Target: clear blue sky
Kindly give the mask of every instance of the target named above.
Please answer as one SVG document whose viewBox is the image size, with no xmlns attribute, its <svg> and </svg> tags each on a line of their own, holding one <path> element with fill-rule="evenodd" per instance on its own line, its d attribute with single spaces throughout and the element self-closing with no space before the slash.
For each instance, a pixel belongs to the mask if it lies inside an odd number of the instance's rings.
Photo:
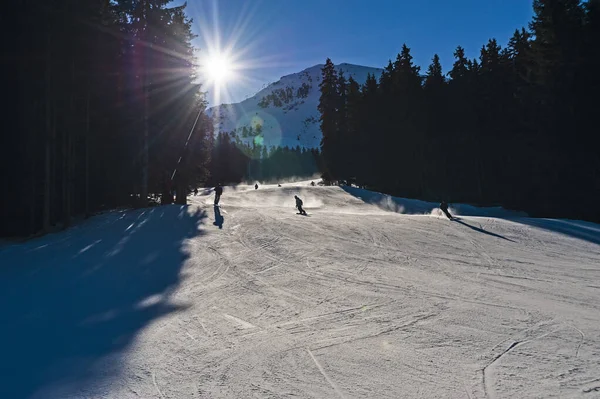
<svg viewBox="0 0 600 399">
<path fill-rule="evenodd" d="M 453 61 L 452 54 L 457 45 L 463 46 L 470 58 L 478 56 L 480 47 L 494 36 L 504 46 L 514 30 L 527 25 L 532 15 L 532 0 L 265 0 L 188 0 L 187 12 L 194 20 L 194 30 L 199 36 L 194 43 L 200 48 L 199 54 L 206 53 L 209 48 L 231 46 L 231 53 L 244 68 L 239 72 L 244 81 L 229 84 L 230 100 L 239 101 L 256 92 L 263 84 L 273 82 L 283 75 L 296 72 L 325 61 L 328 56 L 337 64 L 344 62 L 379 67 L 386 66 L 388 59 L 394 59 L 404 42 L 410 47 L 416 63 L 425 70 L 434 53 L 439 53 L 445 71 L 450 68 Z M 220 36 L 220 46 L 215 43 Z"/>
</svg>

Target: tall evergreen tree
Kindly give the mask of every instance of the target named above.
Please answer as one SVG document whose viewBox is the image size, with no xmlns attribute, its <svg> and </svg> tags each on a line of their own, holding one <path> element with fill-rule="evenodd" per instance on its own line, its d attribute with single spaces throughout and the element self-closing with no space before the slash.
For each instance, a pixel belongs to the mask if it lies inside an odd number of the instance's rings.
<svg viewBox="0 0 600 399">
<path fill-rule="evenodd" d="M 352 76 L 348 80 L 346 92 L 345 111 L 345 119 L 346 133 L 344 138 L 345 148 L 345 160 L 344 164 L 346 169 L 346 177 L 355 182 L 361 169 L 366 165 L 364 150 L 366 145 L 364 138 L 360 133 L 362 128 L 360 112 L 361 104 L 361 97 L 360 86 Z"/>
<path fill-rule="evenodd" d="M 381 154 L 383 150 L 382 120 L 381 116 L 382 108 L 380 92 L 378 83 L 374 75 L 368 73 L 365 83 L 361 88 L 361 95 L 360 108 L 357 112 L 357 118 L 360 130 L 356 133 L 361 136 L 361 142 L 365 145 L 361 149 L 361 154 L 362 166 L 357 172 L 357 182 L 362 186 L 381 187 L 382 179 L 382 174 L 378 168 Z"/>
<path fill-rule="evenodd" d="M 388 125 L 386 145 L 387 152 L 386 157 L 388 161 L 386 168 L 389 175 L 387 180 L 394 189 L 406 196 L 417 197 L 421 195 L 424 187 L 422 163 L 424 147 L 423 136 L 424 132 L 423 125 L 423 97 L 422 80 L 420 74 L 420 67 L 414 64 L 410 49 L 404 44 L 393 65 L 392 80 L 392 95 L 394 106 L 394 111 L 389 120 L 392 124 Z"/>
<path fill-rule="evenodd" d="M 469 72 L 468 58 L 466 58 L 464 48 L 458 46 L 454 53 L 455 61 L 452 69 L 448 74 L 453 81 L 459 81 L 466 78 Z"/>
<path fill-rule="evenodd" d="M 441 65 L 439 55 L 435 54 L 432 60 L 432 62 L 428 68 L 424 85 L 425 89 L 433 89 L 441 87 L 445 82 L 445 78 L 443 75 L 442 67 Z"/>
<path fill-rule="evenodd" d="M 325 170 L 323 172 L 324 179 L 328 181 L 336 180 L 340 177 L 336 169 L 339 156 L 339 149 L 337 148 L 339 144 L 338 131 L 338 107 L 339 103 L 338 80 L 337 72 L 332 61 L 328 58 L 322 70 L 322 79 L 319 85 L 321 95 L 319 100 L 318 109 L 320 113 L 320 125 L 322 134 L 321 149 L 324 159 Z"/>
<path fill-rule="evenodd" d="M 427 144 L 423 147 L 425 152 L 424 158 L 429 160 L 423 164 L 424 180 L 428 183 L 424 195 L 432 198 L 436 197 L 430 187 L 433 185 L 440 187 L 440 190 L 444 192 L 450 189 L 445 185 L 449 181 L 449 177 L 446 172 L 448 167 L 448 153 L 451 147 L 451 143 L 448 136 L 447 95 L 447 84 L 440 61 L 439 56 L 435 54 L 428 68 L 424 82 L 425 108 L 425 128 Z"/>
<path fill-rule="evenodd" d="M 337 155 L 334 159 L 334 170 L 337 170 L 337 179 L 347 180 L 349 177 L 348 172 L 350 159 L 349 156 L 351 149 L 349 145 L 348 134 L 348 119 L 347 96 L 348 87 L 347 82 L 342 70 L 338 73 L 337 89 L 337 98 L 338 102 L 336 106 L 337 110 L 336 115 L 337 119 L 336 120 L 337 131 L 336 135 L 337 139 L 337 143 L 336 147 L 337 151 Z"/>
<path fill-rule="evenodd" d="M 460 148 L 462 153 L 451 151 L 447 151 L 446 187 L 451 184 L 452 188 L 440 194 L 448 201 L 464 201 L 468 199 L 476 199 L 480 202 L 483 196 L 477 172 L 478 168 L 476 156 L 464 156 L 464 154 L 474 154 L 477 150 L 477 144 L 475 139 L 477 132 L 477 115 L 476 111 L 477 93 L 476 88 L 478 73 L 478 63 L 467 59 L 463 48 L 459 46 L 454 53 L 455 61 L 452 68 L 448 74 L 451 78 L 448 84 L 448 95 L 450 99 L 448 106 L 449 113 L 448 124 L 449 136 L 453 139 L 448 144 L 451 149 Z"/>
<path fill-rule="evenodd" d="M 585 109 L 584 98 L 580 95 L 587 82 L 582 81 L 580 72 L 585 18 L 584 9 L 579 0 L 535 0 L 533 4 L 534 14 L 530 27 L 534 39 L 532 43 L 532 65 L 534 81 L 533 91 L 537 108 L 536 137 L 541 147 L 541 155 L 537 175 L 546 174 L 552 181 L 537 190 L 536 202 L 543 203 L 545 198 L 556 195 L 553 188 L 560 185 L 563 193 L 569 192 L 569 198 L 561 198 L 559 208 L 564 208 L 570 200 L 576 200 L 580 203 L 586 203 L 587 195 L 577 196 L 582 192 L 579 187 L 585 187 L 589 178 L 580 162 L 587 155 L 580 143 L 588 137 L 585 129 L 577 128 L 582 120 L 581 110 Z M 545 211 L 550 212 L 557 210 L 553 205 Z M 565 132 L 570 132 L 568 141 L 564 139 Z"/>
</svg>

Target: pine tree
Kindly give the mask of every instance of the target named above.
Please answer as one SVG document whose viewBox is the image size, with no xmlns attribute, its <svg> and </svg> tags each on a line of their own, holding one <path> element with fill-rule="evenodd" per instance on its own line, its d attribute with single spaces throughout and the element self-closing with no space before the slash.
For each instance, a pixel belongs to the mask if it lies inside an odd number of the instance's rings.
<svg viewBox="0 0 600 399">
<path fill-rule="evenodd" d="M 322 70 L 322 79 L 319 85 L 321 95 L 319 102 L 318 109 L 320 113 L 320 125 L 322 134 L 321 149 L 323 155 L 325 168 L 323 172 L 323 178 L 327 181 L 337 180 L 339 177 L 336 169 L 338 156 L 338 147 L 339 140 L 337 136 L 338 129 L 337 122 L 337 116 L 339 100 L 338 91 L 338 78 L 336 69 L 332 61 L 328 58 Z"/>
<path fill-rule="evenodd" d="M 361 95 L 360 108 L 357 113 L 357 119 L 359 122 L 359 130 L 357 133 L 364 144 L 360 158 L 363 166 L 357 172 L 357 181 L 361 186 L 382 187 L 383 183 L 383 174 L 379 167 L 383 150 L 382 109 L 381 102 L 380 89 L 377 81 L 374 75 L 368 74 L 365 83 L 361 88 Z"/>
<path fill-rule="evenodd" d="M 598 74 L 600 67 L 600 0 L 590 0 L 585 3 L 586 12 L 584 29 L 585 37 L 583 56 L 584 60 L 581 67 L 582 71 L 580 75 L 580 80 L 584 83 L 580 89 L 579 98 L 585 99 L 596 98 L 597 94 L 600 90 L 600 74 Z M 600 145 L 600 135 L 596 134 L 589 134 L 581 145 L 588 149 L 588 153 L 584 158 L 589 160 L 589 164 L 585 166 L 589 172 L 586 193 L 588 198 L 593 197 L 597 198 L 600 194 L 600 156 L 596 150 Z M 580 102 L 580 115 L 583 116 L 581 126 L 595 126 L 595 121 L 597 108 L 597 102 L 584 100 L 582 105 Z M 600 220 L 600 211 L 596 210 L 593 220 Z M 595 208 L 591 205 L 590 210 Z"/>
<path fill-rule="evenodd" d="M 360 135 L 362 128 L 360 121 L 361 93 L 359 84 L 351 76 L 348 80 L 346 93 L 345 118 L 346 133 L 344 138 L 345 148 L 345 155 L 346 159 L 345 163 L 347 178 L 355 182 L 358 174 L 361 168 L 365 167 L 364 162 L 364 146 L 365 142 L 364 137 Z"/>
<path fill-rule="evenodd" d="M 388 123 L 386 139 L 386 157 L 387 163 L 385 169 L 389 175 L 388 181 L 394 191 L 401 195 L 413 197 L 418 197 L 424 188 L 422 172 L 423 138 L 423 93 L 421 77 L 419 73 L 420 68 L 413 63 L 413 58 L 408 47 L 404 44 L 393 65 L 392 78 L 392 92 L 393 112 L 388 115 Z"/>
<path fill-rule="evenodd" d="M 443 74 L 442 68 L 439 57 L 436 53 L 432 60 L 432 64 L 428 68 L 424 85 L 426 89 L 430 88 L 434 89 L 442 86 L 445 82 L 445 78 Z"/>
<path fill-rule="evenodd" d="M 452 69 L 448 74 L 454 82 L 458 82 L 462 79 L 466 78 L 469 72 L 469 67 L 467 58 L 466 58 L 464 49 L 460 46 L 458 46 L 454 53 L 455 61 Z"/>
<path fill-rule="evenodd" d="M 582 176 L 583 165 L 579 162 L 587 155 L 580 143 L 588 137 L 586 129 L 578 129 L 583 118 L 581 112 L 586 109 L 585 100 L 581 94 L 588 82 L 581 80 L 581 63 L 585 15 L 584 9 L 579 0 L 535 0 L 533 4 L 534 14 L 530 27 L 534 39 L 532 43 L 532 65 L 534 81 L 533 93 L 537 108 L 534 113 L 538 116 L 536 123 L 537 137 L 540 142 L 544 156 L 540 158 L 539 174 L 552 169 L 554 180 L 536 190 L 537 202 L 541 203 L 543 199 L 555 194 L 550 191 L 551 187 L 560 185 L 562 189 L 571 193 L 571 199 L 575 199 L 581 191 L 578 186 L 586 187 L 588 178 Z M 587 195 L 576 199 L 581 203 L 587 201 Z M 545 212 L 552 212 L 557 210 L 548 208 Z M 568 205 L 564 203 L 556 208 L 561 208 Z"/>
<path fill-rule="evenodd" d="M 468 198 L 481 200 L 482 193 L 478 184 L 477 169 L 477 158 L 463 155 L 475 153 L 477 147 L 476 140 L 478 132 L 476 107 L 477 97 L 476 85 L 479 71 L 477 61 L 468 60 L 462 47 L 458 46 L 454 54 L 455 59 L 452 69 L 448 74 L 451 78 L 448 84 L 449 108 L 448 128 L 449 134 L 452 139 L 451 143 L 447 143 L 448 148 L 447 155 L 445 187 L 447 191 L 439 193 L 448 201 L 456 201 Z M 452 190 L 448 189 L 448 184 L 452 184 Z M 453 150 L 460 147 L 460 151 Z"/>
<path fill-rule="evenodd" d="M 337 179 L 347 180 L 349 176 L 348 173 L 350 159 L 349 153 L 351 150 L 348 139 L 348 123 L 347 119 L 348 115 L 347 102 L 347 82 L 342 70 L 338 73 L 337 89 L 337 107 L 336 117 L 337 133 L 336 131 L 337 142 L 336 146 L 337 154 L 333 161 L 334 170 L 337 170 Z"/>
<path fill-rule="evenodd" d="M 449 177 L 446 172 L 448 167 L 448 154 L 451 144 L 448 135 L 447 94 L 447 85 L 440 61 L 439 56 L 435 54 L 427 71 L 424 83 L 425 107 L 425 116 L 426 132 L 424 148 L 425 153 L 424 156 L 428 161 L 423 164 L 423 169 L 424 178 L 427 182 L 426 195 L 432 199 L 440 199 L 435 195 L 435 191 L 447 192 L 450 188 L 446 186 L 449 182 Z"/>
</svg>

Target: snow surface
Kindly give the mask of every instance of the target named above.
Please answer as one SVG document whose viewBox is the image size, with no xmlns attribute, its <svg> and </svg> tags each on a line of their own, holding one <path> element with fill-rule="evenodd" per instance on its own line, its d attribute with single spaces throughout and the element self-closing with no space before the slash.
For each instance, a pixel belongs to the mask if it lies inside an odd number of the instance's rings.
<svg viewBox="0 0 600 399">
<path fill-rule="evenodd" d="M 225 189 L 220 210 L 212 207 L 212 189 L 191 197 L 190 207 L 170 206 L 100 215 L 63 233 L 0 248 L 1 344 L 0 398 L 320 398 L 600 398 L 600 225 L 575 221 L 532 219 L 502 210 L 458 206 L 450 210 L 460 215 L 456 222 L 440 217 L 435 204 L 390 197 L 353 188 L 311 187 L 306 183 Z M 293 194 L 302 197 L 309 216 L 295 215 Z"/>
<path fill-rule="evenodd" d="M 278 81 L 270 84 L 253 96 L 239 103 L 222 105 L 211 108 L 208 112 L 216 117 L 216 132 L 228 132 L 245 127 L 254 127 L 258 124 L 262 125 L 263 138 L 260 143 L 270 146 L 279 146 L 315 148 L 319 146 L 322 135 L 320 131 L 318 105 L 320 95 L 319 86 L 321 79 L 322 63 L 306 69 L 298 73 L 284 76 Z M 351 75 L 360 84 L 364 84 L 368 74 L 375 75 L 378 80 L 383 69 L 343 63 L 336 66 L 337 72 L 343 72 L 347 80 Z M 285 89 L 290 87 L 295 97 L 288 102 L 275 107 L 272 103 L 265 108 L 258 106 L 262 99 L 280 89 Z M 306 98 L 296 96 L 297 90 L 303 83 L 310 87 Z M 245 141 L 251 141 L 246 137 Z"/>
</svg>

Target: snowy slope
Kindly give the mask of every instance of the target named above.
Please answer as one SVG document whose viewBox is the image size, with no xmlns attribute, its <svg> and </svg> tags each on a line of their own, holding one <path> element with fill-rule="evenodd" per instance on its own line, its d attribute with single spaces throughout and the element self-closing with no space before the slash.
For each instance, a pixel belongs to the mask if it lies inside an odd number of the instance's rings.
<svg viewBox="0 0 600 399">
<path fill-rule="evenodd" d="M 285 76 L 278 81 L 269 85 L 255 95 L 239 103 L 223 105 L 211 108 L 209 112 L 216 117 L 216 131 L 231 132 L 235 130 L 244 141 L 251 141 L 256 134 L 257 125 L 261 126 L 264 143 L 269 146 L 286 146 L 294 147 L 298 145 L 309 148 L 319 146 L 321 138 L 319 123 L 319 114 L 317 108 L 320 94 L 319 89 L 322 65 L 316 65 L 301 72 Z M 382 69 L 342 63 L 336 66 L 337 70 L 343 72 L 347 79 L 351 76 L 360 84 L 364 83 L 369 73 L 379 78 Z M 252 133 L 244 135 L 242 128 L 253 128 Z"/>
<path fill-rule="evenodd" d="M 211 189 L 192 198 L 190 207 L 170 206 L 100 215 L 66 232 L 0 248 L 2 375 L 0 398 L 302 398 L 598 398 L 600 394 L 600 225 L 575 221 L 532 219 L 495 208 L 453 207 L 460 219 L 452 222 L 440 216 L 432 203 L 394 198 L 358 189 L 310 186 L 306 183 L 275 186 L 225 188 L 221 209 L 213 209 Z M 309 217 L 295 215 L 293 194 L 303 198 Z"/>
</svg>

